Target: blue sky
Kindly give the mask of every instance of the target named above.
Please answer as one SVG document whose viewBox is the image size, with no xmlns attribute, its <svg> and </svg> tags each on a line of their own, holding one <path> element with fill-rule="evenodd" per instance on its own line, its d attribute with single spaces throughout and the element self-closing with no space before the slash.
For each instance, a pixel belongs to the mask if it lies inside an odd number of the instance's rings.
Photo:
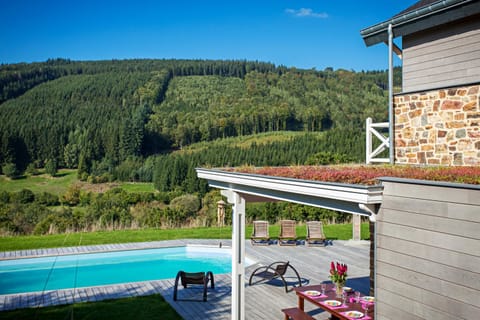
<svg viewBox="0 0 480 320">
<path fill-rule="evenodd" d="M 258 60 L 297 68 L 322 70 L 327 67 L 350 69 L 357 71 L 388 69 L 387 46 L 381 44 L 367 48 L 359 33 L 361 29 L 386 20 L 416 2 L 416 0 L 299 0 L 293 1 L 271 0 L 208 1 L 166 0 L 136 1 L 84 0 L 80 1 L 0 0 L 0 63 L 9 63 L 43 61 L 49 58 L 66 58 L 74 60 L 98 60 L 142 58 L 211 59 Z"/>
</svg>

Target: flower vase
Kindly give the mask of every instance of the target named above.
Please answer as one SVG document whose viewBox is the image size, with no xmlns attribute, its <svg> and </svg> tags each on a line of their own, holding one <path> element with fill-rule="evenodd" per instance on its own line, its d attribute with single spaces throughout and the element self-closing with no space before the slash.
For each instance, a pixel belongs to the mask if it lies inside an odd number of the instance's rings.
<svg viewBox="0 0 480 320">
<path fill-rule="evenodd" d="M 339 298 L 343 297 L 343 288 L 345 284 L 342 282 L 337 282 L 335 283 L 336 287 L 336 296 Z"/>
</svg>

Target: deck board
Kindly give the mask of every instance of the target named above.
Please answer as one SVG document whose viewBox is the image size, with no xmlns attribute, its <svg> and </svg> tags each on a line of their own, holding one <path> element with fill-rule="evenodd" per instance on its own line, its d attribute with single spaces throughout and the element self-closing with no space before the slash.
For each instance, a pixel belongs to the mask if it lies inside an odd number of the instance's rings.
<svg viewBox="0 0 480 320">
<path fill-rule="evenodd" d="M 297 306 L 297 297 L 291 290 L 286 294 L 283 285 L 280 280 L 248 286 L 248 280 L 252 271 L 258 266 L 281 260 L 289 261 L 298 271 L 304 284 L 315 284 L 328 280 L 330 261 L 337 261 L 347 263 L 349 276 L 348 285 L 368 294 L 369 290 L 369 256 L 370 244 L 366 241 L 358 242 L 337 240 L 328 246 L 306 246 L 302 244 L 295 246 L 279 246 L 274 244 L 267 246 L 252 246 L 248 240 L 246 244 L 246 256 L 256 262 L 245 270 L 246 285 L 245 289 L 246 319 L 283 319 L 283 314 L 280 309 Z M 6 310 L 90 301 L 156 294 L 161 294 L 165 299 L 185 320 L 196 319 L 231 319 L 231 274 L 216 274 L 215 279 L 215 289 L 208 288 L 207 302 L 202 302 L 202 290 L 194 287 L 185 289 L 179 286 L 178 301 L 173 301 L 173 293 L 174 279 L 152 281 L 88 288 L 79 288 L 75 290 L 59 290 L 38 294 L 0 295 L 0 310 Z M 88 246 L 54 249 L 45 249 L 9 252 L 0 252 L 0 259 L 10 259 L 14 257 L 38 256 L 119 250 L 179 246 L 188 244 L 197 245 L 213 245 L 218 246 L 220 241 L 224 247 L 232 245 L 230 240 L 174 240 L 114 245 Z M 317 319 L 327 319 L 329 315 L 305 303 L 306 311 Z M 293 285 L 297 282 L 295 274 L 289 270 L 287 281 Z"/>
</svg>

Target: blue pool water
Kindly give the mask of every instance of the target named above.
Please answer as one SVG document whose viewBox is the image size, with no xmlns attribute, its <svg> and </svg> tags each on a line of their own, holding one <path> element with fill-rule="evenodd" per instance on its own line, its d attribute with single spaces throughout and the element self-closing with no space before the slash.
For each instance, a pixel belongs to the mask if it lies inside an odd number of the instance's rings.
<svg viewBox="0 0 480 320">
<path fill-rule="evenodd" d="M 175 278 L 178 271 L 183 270 L 187 272 L 211 271 L 215 274 L 231 273 L 231 252 L 227 249 L 198 247 L 181 247 L 122 251 L 116 252 L 96 253 L 10 260 L 0 261 L 0 294 L 7 294 L 84 287 L 142 281 L 166 279 Z"/>
</svg>

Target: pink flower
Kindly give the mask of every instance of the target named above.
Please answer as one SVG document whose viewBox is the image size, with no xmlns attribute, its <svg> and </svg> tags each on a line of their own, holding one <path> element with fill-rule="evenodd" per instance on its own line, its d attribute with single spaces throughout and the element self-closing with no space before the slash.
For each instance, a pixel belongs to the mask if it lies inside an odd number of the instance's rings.
<svg viewBox="0 0 480 320">
<path fill-rule="evenodd" d="M 338 282 L 345 283 L 347 276 L 347 272 L 348 268 L 347 265 L 342 263 L 336 262 L 336 265 L 332 260 L 330 268 L 330 277 L 332 281 L 336 283 Z"/>
</svg>

